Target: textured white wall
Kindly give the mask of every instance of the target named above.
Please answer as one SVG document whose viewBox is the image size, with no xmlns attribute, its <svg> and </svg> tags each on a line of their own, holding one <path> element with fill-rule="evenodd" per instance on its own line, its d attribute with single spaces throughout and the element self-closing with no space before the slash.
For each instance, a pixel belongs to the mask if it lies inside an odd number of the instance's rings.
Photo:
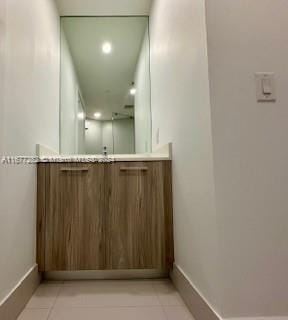
<svg viewBox="0 0 288 320">
<path fill-rule="evenodd" d="M 222 310 L 225 317 L 248 316 L 273 316 L 288 315 L 288 286 L 287 277 L 288 255 L 288 199 L 287 195 L 288 185 L 288 110 L 287 106 L 288 66 L 287 62 L 288 52 L 287 30 L 288 26 L 288 5 L 286 0 L 207 0 L 208 44 L 212 110 L 213 140 L 214 144 L 217 210 L 221 240 L 222 281 L 224 286 Z M 256 103 L 254 72 L 268 71 L 275 72 L 277 91 L 277 103 Z"/>
<path fill-rule="evenodd" d="M 59 18 L 53 1 L 47 0 L 0 0 L 0 25 L 1 61 L 4 61 L 5 73 L 0 66 L 0 79 L 5 81 L 1 85 L 1 115 L 1 133 L 0 138 L 1 154 L 12 155 L 35 155 L 35 148 L 37 143 L 49 146 L 58 151 L 59 130 Z M 36 167 L 31 165 L 21 166 L 1 166 L 0 192 L 0 201 L 1 205 L 0 216 L 0 302 L 25 274 L 35 264 L 36 206 Z M 5 26 L 5 32 L 3 35 L 3 26 Z"/>
<path fill-rule="evenodd" d="M 216 220 L 213 169 L 211 122 L 209 92 L 207 47 L 204 1 L 200 0 L 155 0 L 150 19 L 151 49 L 152 105 L 153 147 L 156 147 L 156 132 L 159 127 L 160 144 L 173 142 L 173 188 L 176 264 L 182 268 L 192 282 L 213 306 L 218 309 L 219 304 L 218 241 Z"/>
<path fill-rule="evenodd" d="M 144 153 L 151 152 L 152 137 L 151 108 L 150 67 L 150 57 L 149 34 L 148 29 L 147 29 L 143 39 L 143 44 L 139 56 L 135 76 L 136 95 L 135 96 L 135 141 L 136 153 Z"/>
</svg>

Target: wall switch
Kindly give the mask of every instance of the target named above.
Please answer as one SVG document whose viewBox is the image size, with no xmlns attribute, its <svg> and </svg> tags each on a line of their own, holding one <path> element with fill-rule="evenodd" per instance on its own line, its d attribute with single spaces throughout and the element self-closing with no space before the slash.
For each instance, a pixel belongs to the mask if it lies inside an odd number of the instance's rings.
<svg viewBox="0 0 288 320">
<path fill-rule="evenodd" d="M 255 75 L 256 85 L 256 89 L 257 101 L 260 102 L 275 102 L 276 100 L 276 95 L 275 80 L 274 73 L 270 73 L 266 72 L 268 73 L 256 73 Z"/>
</svg>

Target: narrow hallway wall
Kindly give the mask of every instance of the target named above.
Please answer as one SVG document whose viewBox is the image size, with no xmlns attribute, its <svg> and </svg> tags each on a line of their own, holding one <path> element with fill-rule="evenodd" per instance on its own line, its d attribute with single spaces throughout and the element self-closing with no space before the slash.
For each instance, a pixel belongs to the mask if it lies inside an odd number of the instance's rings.
<svg viewBox="0 0 288 320">
<path fill-rule="evenodd" d="M 205 13 L 204 2 L 200 0 L 155 0 L 150 19 L 151 54 L 153 148 L 169 142 L 173 142 L 173 177 L 175 244 L 176 264 L 187 276 L 192 283 L 217 311 L 219 306 L 218 239 L 217 231 L 214 186 L 210 104 L 209 95 L 208 64 Z M 159 142 L 157 138 L 159 129 Z"/>
<path fill-rule="evenodd" d="M 288 100 L 287 96 L 288 76 L 288 43 L 287 39 L 288 21 L 288 4 L 286 0 L 206 0 L 207 14 L 209 66 L 210 75 L 213 140 L 215 165 L 217 216 L 218 216 L 221 253 L 223 293 L 222 314 L 226 317 L 288 316 L 288 285 L 287 278 L 288 252 L 287 248 L 288 240 L 288 150 L 287 146 L 288 136 Z M 275 72 L 277 101 L 270 103 L 258 103 L 256 97 L 256 88 L 254 74 L 258 72 Z"/>
<path fill-rule="evenodd" d="M 0 76 L 1 82 L 0 127 L 1 131 L 0 138 L 1 155 L 35 155 L 36 144 L 40 143 L 58 151 L 59 129 L 59 48 L 59 17 L 53 1 L 47 0 L 1 0 L 0 5 L 0 26 L 1 59 Z M 36 225 L 36 165 L 1 166 L 0 197 L 1 208 L 0 213 L 0 250 L 1 254 L 0 263 L 0 304 L 25 274 L 35 265 Z M 6 68 L 3 74 L 2 62 Z M 5 26 L 5 31 L 3 34 L 3 26 Z"/>
<path fill-rule="evenodd" d="M 176 265 L 181 268 L 191 282 L 214 309 L 224 318 L 288 316 L 288 291 L 287 276 L 288 254 L 287 246 L 288 240 L 288 202 L 287 198 L 288 182 L 287 170 L 288 156 L 287 142 L 288 138 L 288 120 L 287 98 L 288 69 L 287 65 L 288 45 L 286 38 L 288 8 L 286 0 L 218 0 L 206 0 L 205 4 L 199 0 L 185 1 L 156 0 L 152 9 L 151 30 L 152 107 L 153 115 L 153 147 L 173 141 L 173 177 Z M 277 101 L 273 103 L 258 103 L 256 99 L 255 72 L 275 72 Z"/>
</svg>

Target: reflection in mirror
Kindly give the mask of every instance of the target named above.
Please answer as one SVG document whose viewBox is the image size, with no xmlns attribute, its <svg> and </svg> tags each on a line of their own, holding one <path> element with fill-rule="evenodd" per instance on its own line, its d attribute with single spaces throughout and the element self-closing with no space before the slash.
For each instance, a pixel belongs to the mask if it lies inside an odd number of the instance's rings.
<svg viewBox="0 0 288 320">
<path fill-rule="evenodd" d="M 127 154 L 151 152 L 151 123 L 150 90 L 150 56 L 148 22 L 148 17 L 61 17 L 61 73 L 60 130 L 60 145 L 62 154 L 102 154 L 105 147 L 109 154 Z"/>
</svg>

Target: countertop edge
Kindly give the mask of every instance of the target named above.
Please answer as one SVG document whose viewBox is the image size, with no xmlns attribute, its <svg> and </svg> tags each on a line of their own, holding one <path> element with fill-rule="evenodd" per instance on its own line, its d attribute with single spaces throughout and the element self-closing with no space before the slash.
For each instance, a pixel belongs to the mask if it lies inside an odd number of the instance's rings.
<svg viewBox="0 0 288 320">
<path fill-rule="evenodd" d="M 57 154 L 52 149 L 50 153 L 48 148 L 39 144 L 37 146 L 37 155 L 39 158 L 39 163 L 102 163 L 125 162 L 135 162 L 168 161 L 172 161 L 172 143 L 169 143 L 163 146 L 162 146 L 150 154 L 146 154 L 116 155 L 107 156 L 107 157 L 100 155 L 61 155 Z"/>
</svg>

